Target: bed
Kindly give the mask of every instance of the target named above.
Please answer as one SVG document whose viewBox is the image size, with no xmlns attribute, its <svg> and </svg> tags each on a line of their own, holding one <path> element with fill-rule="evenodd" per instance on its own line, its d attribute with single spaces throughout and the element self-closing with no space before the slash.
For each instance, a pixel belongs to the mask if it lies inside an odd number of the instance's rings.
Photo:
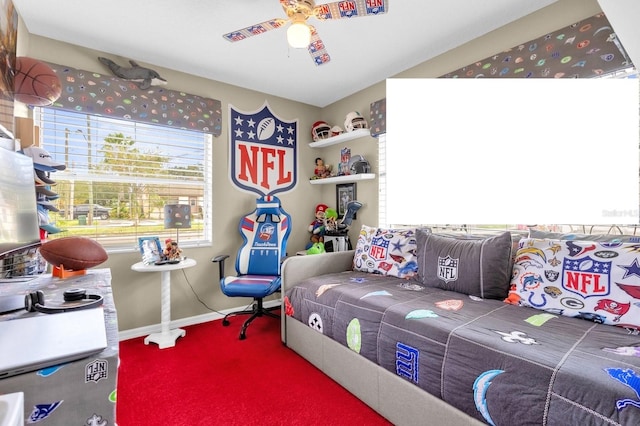
<svg viewBox="0 0 640 426">
<path fill-rule="evenodd" d="M 517 425 L 623 425 L 640 424 L 640 339 L 637 328 L 611 326 L 457 292 L 424 286 L 419 281 L 353 270 L 354 251 L 310 256 L 298 256 L 285 260 L 282 273 L 285 314 L 282 321 L 282 341 L 396 425 L 423 424 L 427 418 L 430 424 L 465 425 L 476 424 Z"/>
</svg>

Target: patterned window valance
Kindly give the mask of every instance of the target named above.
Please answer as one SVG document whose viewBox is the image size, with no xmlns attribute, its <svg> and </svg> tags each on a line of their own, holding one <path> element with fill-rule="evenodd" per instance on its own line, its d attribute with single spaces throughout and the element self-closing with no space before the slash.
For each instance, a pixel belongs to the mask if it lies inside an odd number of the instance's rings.
<svg viewBox="0 0 640 426">
<path fill-rule="evenodd" d="M 459 69 L 443 76 L 445 78 L 528 78 L 532 77 L 545 78 L 591 78 L 632 67 L 632 63 L 604 14 L 600 13 L 594 16 L 510 49 Z"/>
<path fill-rule="evenodd" d="M 386 98 L 370 103 L 370 122 L 371 120 L 370 132 L 372 137 L 377 137 L 382 134 L 386 133 Z"/>
<path fill-rule="evenodd" d="M 134 82 L 116 77 L 55 64 L 47 63 L 59 76 L 62 87 L 62 94 L 52 107 L 73 111 L 168 126 L 183 129 L 205 132 L 217 137 L 221 134 L 221 101 L 198 96 L 154 86 L 142 91 Z"/>
</svg>

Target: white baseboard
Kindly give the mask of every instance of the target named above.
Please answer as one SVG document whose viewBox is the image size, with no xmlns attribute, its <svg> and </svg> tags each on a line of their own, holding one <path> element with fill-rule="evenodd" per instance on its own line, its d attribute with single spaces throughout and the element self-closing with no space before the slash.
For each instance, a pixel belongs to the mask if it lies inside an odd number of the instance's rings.
<svg viewBox="0 0 640 426">
<path fill-rule="evenodd" d="M 220 311 L 220 313 L 215 312 L 201 315 L 174 320 L 170 322 L 170 328 L 173 329 L 202 323 L 220 319 L 226 314 L 243 308 L 241 307 Z M 161 332 L 161 324 L 155 324 L 153 325 L 127 330 L 119 331 L 118 336 L 120 341 L 149 335 L 149 334 Z M 282 303 L 278 300 L 264 302 L 264 307 L 267 308 L 278 306 Z"/>
</svg>

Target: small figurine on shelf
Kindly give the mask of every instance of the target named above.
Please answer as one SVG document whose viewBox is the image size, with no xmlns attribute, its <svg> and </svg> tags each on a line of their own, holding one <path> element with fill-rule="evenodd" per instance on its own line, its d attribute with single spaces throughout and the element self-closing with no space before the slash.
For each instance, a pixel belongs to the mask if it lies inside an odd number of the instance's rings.
<svg viewBox="0 0 640 426">
<path fill-rule="evenodd" d="M 340 150 L 340 160 L 339 171 L 338 175 L 349 175 L 349 169 L 348 165 L 351 157 L 351 149 L 346 147 Z"/>
<path fill-rule="evenodd" d="M 324 178 L 332 176 L 331 175 L 331 173 L 332 167 L 324 164 L 324 162 L 322 158 L 319 157 L 315 159 L 315 163 L 314 176 L 310 179 L 320 179 Z"/>
<path fill-rule="evenodd" d="M 324 223 L 325 215 L 325 211 L 327 210 L 328 206 L 324 204 L 318 204 L 315 209 L 315 218 L 313 222 L 308 226 L 308 230 L 311 234 L 310 242 L 305 249 L 307 249 L 314 243 L 313 238 L 315 236 L 323 236 L 325 231 L 325 221 Z"/>
<path fill-rule="evenodd" d="M 177 261 L 181 260 L 182 250 L 178 246 L 177 242 L 173 241 L 173 240 L 169 238 L 165 240 L 165 248 L 163 251 L 164 260 L 171 261 Z"/>
<path fill-rule="evenodd" d="M 336 209 L 331 208 L 327 208 L 325 212 L 324 227 L 325 225 L 325 233 L 337 232 L 338 228 L 338 224 L 337 222 L 338 218 L 338 214 Z"/>
</svg>

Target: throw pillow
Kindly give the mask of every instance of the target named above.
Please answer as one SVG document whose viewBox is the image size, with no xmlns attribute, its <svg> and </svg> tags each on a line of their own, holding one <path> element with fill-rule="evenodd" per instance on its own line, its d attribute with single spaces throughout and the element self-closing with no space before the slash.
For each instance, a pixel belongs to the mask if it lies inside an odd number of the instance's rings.
<svg viewBox="0 0 640 426">
<path fill-rule="evenodd" d="M 512 240 L 510 232 L 505 232 L 498 235 L 480 239 L 460 239 L 429 233 L 419 228 L 416 233 L 417 246 L 418 280 L 424 285 L 489 299 L 503 299 L 508 292 L 511 273 L 511 248 Z"/>
<path fill-rule="evenodd" d="M 415 256 L 416 248 L 415 229 L 390 229 L 371 227 L 363 225 L 359 234 L 354 256 L 353 270 L 385 275 L 395 276 L 401 278 L 408 278 L 415 275 L 417 268 Z"/>
<path fill-rule="evenodd" d="M 493 235 L 482 234 L 478 233 L 471 233 L 465 232 L 461 233 L 443 232 L 434 232 L 429 228 L 420 228 L 425 230 L 438 236 L 442 236 L 452 238 L 464 240 L 483 240 L 488 238 Z M 511 272 L 514 262 L 516 253 L 518 249 L 518 244 L 521 238 L 524 238 L 526 235 L 521 232 L 517 231 L 508 231 L 511 232 L 511 263 L 509 269 Z"/>
<path fill-rule="evenodd" d="M 640 327 L 640 263 L 639 256 L 640 244 L 619 242 L 537 239 L 527 238 L 521 240 L 514 267 L 507 303 L 539 309 L 555 314 L 581 318 L 603 324 Z"/>
</svg>

